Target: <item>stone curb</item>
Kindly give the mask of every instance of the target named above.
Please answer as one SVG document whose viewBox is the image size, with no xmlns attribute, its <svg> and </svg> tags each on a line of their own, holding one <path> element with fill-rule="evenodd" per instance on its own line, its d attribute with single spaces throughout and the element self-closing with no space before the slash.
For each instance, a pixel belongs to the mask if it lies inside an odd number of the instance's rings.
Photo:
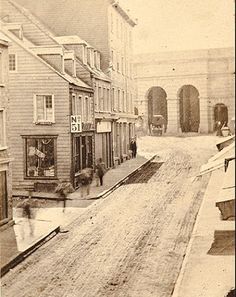
<svg viewBox="0 0 236 297">
<path fill-rule="evenodd" d="M 93 200 L 107 197 L 110 194 L 114 191 L 125 182 L 132 176 L 137 172 L 141 170 L 143 167 L 147 165 L 155 159 L 157 155 L 155 155 L 153 156 L 145 162 L 139 166 L 139 167 L 135 169 L 130 173 L 126 176 L 121 179 L 108 189 L 100 193 L 95 197 L 87 199 L 88 200 Z"/>
</svg>

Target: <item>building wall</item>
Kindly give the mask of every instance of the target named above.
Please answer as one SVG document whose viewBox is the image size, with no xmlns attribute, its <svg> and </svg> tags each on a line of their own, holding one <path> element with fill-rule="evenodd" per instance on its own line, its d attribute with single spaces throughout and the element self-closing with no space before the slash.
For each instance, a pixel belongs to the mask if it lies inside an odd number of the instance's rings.
<svg viewBox="0 0 236 297">
<path fill-rule="evenodd" d="M 179 114 L 179 91 L 182 86 L 187 85 L 191 85 L 198 89 L 200 102 L 200 128 L 199 132 L 212 132 L 214 124 L 213 113 L 214 105 L 219 102 L 227 105 L 229 112 L 229 118 L 234 115 L 234 106 L 233 102 L 234 94 L 234 66 L 233 49 L 216 49 L 214 50 L 205 50 L 187 51 L 172 53 L 149 54 L 136 56 L 134 65 L 135 71 L 135 78 L 137 87 L 138 97 L 136 104 L 140 114 L 147 120 L 148 96 L 149 91 L 153 86 L 158 86 L 164 89 L 167 95 L 168 115 L 168 123 L 167 132 L 171 132 L 175 133 L 180 131 Z"/>
<path fill-rule="evenodd" d="M 12 175 L 10 159 L 9 146 L 10 145 L 9 138 L 9 93 L 8 60 L 8 42 L 0 42 L 0 109 L 4 111 L 5 120 L 3 124 L 5 125 L 5 142 L 2 147 L 0 144 L 0 172 L 6 172 L 7 186 L 7 215 L 6 219 L 0 220 L 0 225 L 1 229 L 8 225 L 12 223 Z M 1 187 L 0 191 L 4 191 Z M 2 201 L 0 201 L 0 202 L 2 206 Z"/>
<path fill-rule="evenodd" d="M 78 35 L 83 39 L 90 43 L 94 47 L 101 51 L 102 55 L 102 69 L 106 69 L 108 66 L 106 63 L 108 52 L 107 35 L 107 24 L 106 20 L 108 0 L 67 0 L 57 0 L 56 2 L 53 0 L 43 0 L 39 2 L 27 0 L 17 0 L 16 2 L 27 8 L 37 16 L 42 22 L 46 24 L 48 28 L 58 36 L 63 35 Z M 96 34 L 91 34 L 92 31 Z"/>
<path fill-rule="evenodd" d="M 10 117 L 11 129 L 10 138 L 11 136 L 11 152 L 15 160 L 13 166 L 13 187 L 22 185 L 33 184 L 34 181 L 24 179 L 24 156 L 22 135 L 58 135 L 57 142 L 57 175 L 59 180 L 68 180 L 70 175 L 71 161 L 70 125 L 69 118 L 69 84 L 57 74 L 17 44 L 13 43 L 10 49 L 9 53 L 13 53 L 17 55 L 17 72 L 10 72 L 10 85 L 9 83 L 11 101 L 10 105 L 11 111 Z M 34 117 L 34 108 L 33 99 L 35 94 L 53 94 L 55 103 L 55 124 L 49 125 L 37 125 L 33 123 Z"/>
<path fill-rule="evenodd" d="M 10 23 L 18 23 L 22 24 L 22 27 L 24 32 L 24 36 L 29 40 L 36 45 L 51 45 L 55 44 L 55 42 L 49 35 L 46 31 L 47 30 L 42 30 L 42 26 L 37 26 L 37 19 L 32 16 L 32 15 L 27 13 L 27 10 L 23 9 L 23 8 L 18 6 L 16 2 L 12 2 L 11 0 L 0 0 L 0 15 L 3 22 Z"/>
</svg>

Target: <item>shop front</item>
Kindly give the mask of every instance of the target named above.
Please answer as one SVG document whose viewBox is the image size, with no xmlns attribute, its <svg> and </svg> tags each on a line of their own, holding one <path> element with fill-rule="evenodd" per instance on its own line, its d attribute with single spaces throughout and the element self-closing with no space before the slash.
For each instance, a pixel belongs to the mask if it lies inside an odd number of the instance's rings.
<svg viewBox="0 0 236 297">
<path fill-rule="evenodd" d="M 96 125 L 95 144 L 95 157 L 97 161 L 101 157 L 106 166 L 106 168 L 109 168 L 113 166 L 113 157 L 112 136 L 112 126 L 111 121 L 97 121 Z"/>
<path fill-rule="evenodd" d="M 80 133 L 72 133 L 72 153 L 73 181 L 74 187 L 77 188 L 79 187 L 79 178 L 78 178 L 81 170 L 85 168 L 94 168 L 94 132 L 92 128 L 92 125 L 82 125 L 82 132 Z"/>
<path fill-rule="evenodd" d="M 8 226 L 11 222 L 13 223 L 12 219 L 12 215 L 11 194 L 11 177 L 9 169 L 9 161 L 11 160 L 6 157 L 5 159 L 5 156 L 1 157 L 1 155 L 4 152 L 0 152 L 0 227 L 8 223 Z"/>
</svg>

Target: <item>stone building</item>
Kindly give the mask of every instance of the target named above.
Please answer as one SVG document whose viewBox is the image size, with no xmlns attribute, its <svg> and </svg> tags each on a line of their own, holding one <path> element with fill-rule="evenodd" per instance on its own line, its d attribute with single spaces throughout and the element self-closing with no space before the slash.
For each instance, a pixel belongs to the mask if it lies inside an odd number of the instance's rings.
<svg viewBox="0 0 236 297">
<path fill-rule="evenodd" d="M 12 193 L 11 184 L 11 170 L 8 145 L 9 147 L 9 102 L 8 67 L 8 52 L 9 40 L 0 30 L 0 227 L 1 229 L 13 223 L 12 216 L 12 204 L 11 197 Z"/>
<path fill-rule="evenodd" d="M 136 55 L 134 63 L 135 80 L 137 85 L 138 98 L 135 105 L 138 110 L 139 116 L 143 117 L 145 130 L 148 131 L 149 124 L 152 120 L 153 115 L 160 114 L 164 116 L 166 123 L 167 133 L 190 132 L 195 132 L 206 133 L 214 131 L 216 122 L 220 120 L 222 124 L 227 124 L 235 114 L 234 101 L 234 48 L 217 48 L 219 49 L 197 50 Z"/>
<path fill-rule="evenodd" d="M 101 70 L 110 77 L 112 85 L 110 91 L 111 110 L 109 114 L 101 110 L 103 120 L 97 118 L 99 125 L 98 131 L 104 133 L 112 131 L 113 137 L 113 152 L 114 160 L 121 161 L 127 158 L 130 139 L 134 134 L 135 117 L 134 112 L 135 87 L 133 78 L 132 59 L 133 44 L 132 33 L 134 27 L 136 23 L 118 3 L 118 1 L 110 0 L 59 0 L 55 1 L 51 0 L 34 1 L 28 0 L 17 0 L 15 1 L 28 9 L 35 15 L 53 32 L 58 36 L 73 35 L 78 35 L 101 53 Z M 100 94 L 98 100 L 103 100 L 104 94 Z"/>
</svg>

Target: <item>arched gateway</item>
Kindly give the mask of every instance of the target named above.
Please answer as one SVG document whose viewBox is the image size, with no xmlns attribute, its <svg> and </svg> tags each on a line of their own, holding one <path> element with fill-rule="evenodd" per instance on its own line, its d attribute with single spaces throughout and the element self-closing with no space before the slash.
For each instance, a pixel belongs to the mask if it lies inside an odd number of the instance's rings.
<svg viewBox="0 0 236 297">
<path fill-rule="evenodd" d="M 165 132 L 167 128 L 168 115 L 167 106 L 167 95 L 164 89 L 160 87 L 156 86 L 154 87 L 152 87 L 148 92 L 147 99 L 148 97 L 148 125 L 150 125 L 151 124 L 153 120 L 153 116 L 157 115 L 161 115 L 164 117 L 165 121 Z"/>
<path fill-rule="evenodd" d="M 219 127 L 220 125 L 220 129 L 224 124 L 226 126 L 228 123 L 228 109 L 226 105 L 222 103 L 219 103 L 215 105 L 214 110 L 214 114 L 215 130 L 218 122 L 219 123 L 220 121 Z"/>
<path fill-rule="evenodd" d="M 182 132 L 198 132 L 199 128 L 200 120 L 200 110 L 199 97 L 199 93 L 197 89 L 194 86 L 190 85 L 185 85 L 180 88 L 180 89 L 178 93 L 179 102 L 180 120 L 180 125 Z"/>
</svg>

